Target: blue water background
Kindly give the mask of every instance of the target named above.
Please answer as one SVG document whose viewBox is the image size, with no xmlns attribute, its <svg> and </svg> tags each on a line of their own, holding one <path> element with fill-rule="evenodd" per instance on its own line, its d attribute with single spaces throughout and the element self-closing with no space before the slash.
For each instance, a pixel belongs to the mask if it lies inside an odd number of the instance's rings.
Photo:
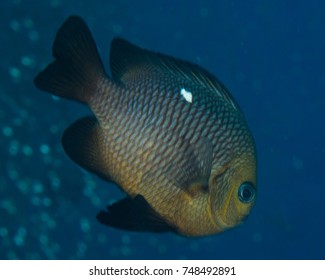
<svg viewBox="0 0 325 280">
<path fill-rule="evenodd" d="M 9 0 L 0 2 L 0 47 L 1 53 L 0 72 L 0 259 L 325 259 L 325 191 L 324 184 L 325 162 L 324 138 L 325 46 L 325 1 L 246 0 L 222 1 L 129 0 L 96 1 L 78 0 L 64 1 Z M 76 119 L 89 113 L 88 109 L 77 103 L 58 99 L 36 89 L 32 82 L 35 75 L 51 60 L 51 49 L 56 31 L 70 14 L 81 15 L 90 26 L 104 62 L 107 68 L 110 43 L 114 37 L 119 36 L 148 49 L 162 52 L 198 63 L 216 75 L 230 90 L 244 112 L 256 141 L 258 156 L 258 179 L 259 195 L 252 213 L 244 224 L 223 234 L 202 238 L 186 238 L 172 234 L 135 233 L 111 229 L 98 223 L 94 217 L 100 209 L 124 196 L 117 188 L 82 170 L 64 154 L 61 144 L 61 133 Z"/>
</svg>

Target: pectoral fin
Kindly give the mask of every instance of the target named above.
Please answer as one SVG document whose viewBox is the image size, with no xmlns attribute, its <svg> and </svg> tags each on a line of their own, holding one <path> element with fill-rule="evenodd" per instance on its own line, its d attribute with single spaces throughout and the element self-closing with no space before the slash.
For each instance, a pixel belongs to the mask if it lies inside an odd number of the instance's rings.
<svg viewBox="0 0 325 280">
<path fill-rule="evenodd" d="M 96 118 L 92 116 L 88 116 L 80 119 L 73 124 L 65 131 L 63 135 L 62 140 L 63 147 L 67 155 L 75 162 L 83 168 L 96 174 L 100 177 L 108 181 L 112 181 L 112 179 L 107 168 L 107 154 L 108 154 L 101 128 Z"/>
<path fill-rule="evenodd" d="M 108 226 L 120 229 L 135 231 L 144 231 L 159 232 L 174 231 L 174 228 L 163 220 L 163 218 L 155 211 L 151 207 L 147 202 L 143 196 L 138 195 L 133 198 L 127 197 L 107 207 L 107 211 L 102 211 L 98 213 L 96 217 L 99 222 Z"/>
<path fill-rule="evenodd" d="M 165 169 L 166 177 L 168 177 L 172 184 L 180 188 L 192 196 L 197 194 L 202 191 L 207 191 L 212 165 L 212 159 L 213 151 L 211 142 L 207 139 L 202 139 L 194 143 L 189 143 L 183 146 L 182 156 L 179 160 L 175 162 L 171 162 Z"/>
</svg>

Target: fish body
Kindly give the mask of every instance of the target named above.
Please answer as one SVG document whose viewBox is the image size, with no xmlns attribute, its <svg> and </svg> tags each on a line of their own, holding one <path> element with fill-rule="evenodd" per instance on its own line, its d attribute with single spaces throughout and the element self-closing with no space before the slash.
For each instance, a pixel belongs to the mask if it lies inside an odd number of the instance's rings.
<svg viewBox="0 0 325 280">
<path fill-rule="evenodd" d="M 54 62 L 48 65 L 34 80 L 37 87 L 58 96 L 79 101 L 88 105 L 93 112 L 92 116 L 82 118 L 70 126 L 65 132 L 62 139 L 63 146 L 68 156 L 82 167 L 98 175 L 108 181 L 114 182 L 129 195 L 98 214 L 97 218 L 101 223 L 114 227 L 128 230 L 161 232 L 172 231 L 188 236 L 201 236 L 219 233 L 240 223 L 249 213 L 255 201 L 257 189 L 256 184 L 256 155 L 254 141 L 241 111 L 228 90 L 212 75 L 198 65 L 158 53 L 145 50 L 119 38 L 113 40 L 111 45 L 110 60 L 111 77 L 106 74 L 98 53 L 96 45 L 87 26 L 81 18 L 72 15 L 59 29 L 53 47 Z"/>
</svg>

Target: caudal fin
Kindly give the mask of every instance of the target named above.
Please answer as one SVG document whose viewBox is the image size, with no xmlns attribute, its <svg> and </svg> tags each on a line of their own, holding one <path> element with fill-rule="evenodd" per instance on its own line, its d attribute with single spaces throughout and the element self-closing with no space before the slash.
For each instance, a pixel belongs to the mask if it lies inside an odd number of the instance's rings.
<svg viewBox="0 0 325 280">
<path fill-rule="evenodd" d="M 102 63 L 94 40 L 89 29 L 84 21 L 80 17 L 74 16 L 70 16 L 64 23 L 58 31 L 53 46 L 53 54 L 55 61 L 48 65 L 44 70 L 40 72 L 34 80 L 35 85 L 40 89 L 51 93 L 60 97 L 76 100 L 84 103 L 88 102 L 90 96 L 96 92 L 98 82 L 106 76 L 104 68 Z"/>
</svg>

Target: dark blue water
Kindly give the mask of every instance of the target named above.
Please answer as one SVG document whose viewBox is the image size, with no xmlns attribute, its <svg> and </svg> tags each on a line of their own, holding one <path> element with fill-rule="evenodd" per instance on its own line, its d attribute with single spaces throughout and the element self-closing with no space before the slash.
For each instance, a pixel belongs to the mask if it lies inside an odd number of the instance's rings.
<svg viewBox="0 0 325 280">
<path fill-rule="evenodd" d="M 325 162 L 324 134 L 325 106 L 325 32 L 325 3 L 318 1 L 249 0 L 223 1 L 150 1 L 135 1 L 117 0 L 111 1 L 61 0 L 41 1 L 7 0 L 0 3 L 1 41 L 0 92 L 0 259 L 325 259 L 325 191 L 324 184 Z M 245 224 L 223 234 L 202 238 L 186 238 L 170 234 L 132 233 L 108 228 L 98 223 L 94 217 L 101 208 L 124 196 L 117 188 L 82 170 L 65 155 L 61 146 L 61 134 L 74 120 L 88 113 L 88 109 L 77 103 L 56 99 L 36 89 L 32 82 L 35 75 L 51 60 L 51 47 L 56 31 L 70 14 L 82 15 L 92 30 L 106 66 L 108 65 L 109 43 L 117 35 L 143 47 L 199 63 L 217 76 L 231 91 L 243 110 L 256 141 L 258 154 L 258 178 L 259 194 L 256 205 Z"/>
</svg>

